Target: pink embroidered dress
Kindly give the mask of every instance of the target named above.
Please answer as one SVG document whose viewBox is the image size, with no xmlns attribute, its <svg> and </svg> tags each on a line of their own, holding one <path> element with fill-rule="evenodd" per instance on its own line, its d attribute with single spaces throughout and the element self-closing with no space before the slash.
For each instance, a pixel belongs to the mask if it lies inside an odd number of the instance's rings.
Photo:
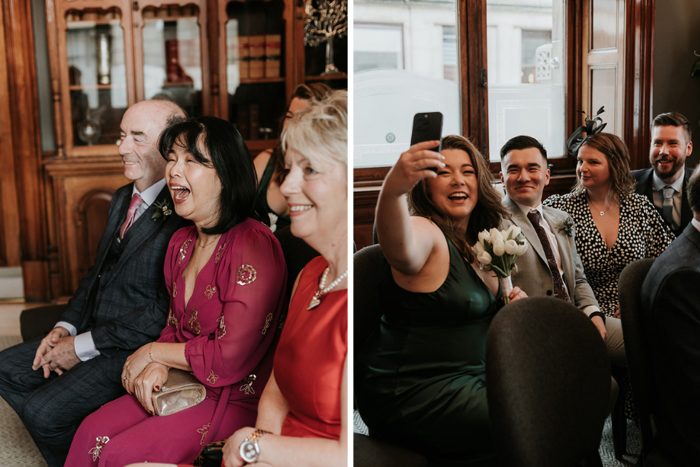
<svg viewBox="0 0 700 467">
<path fill-rule="evenodd" d="M 151 416 L 144 411 L 135 397 L 128 395 L 107 404 L 84 420 L 74 439 L 66 465 L 122 466 L 130 463 L 147 461 L 176 463 L 191 462 L 206 442 L 228 438 L 240 427 L 254 425 L 260 396 L 271 372 L 273 353 L 270 349 L 283 305 L 287 272 L 281 248 L 271 231 L 262 223 L 249 218 L 221 236 L 214 254 L 198 275 L 190 300 L 185 304 L 185 282 L 182 276 L 194 249 L 197 235 L 194 226 L 181 229 L 172 236 L 165 262 L 165 280 L 171 299 L 167 324 L 157 342 L 185 343 L 185 355 L 195 376 L 206 386 L 207 396 L 201 404 L 169 416 Z"/>
</svg>

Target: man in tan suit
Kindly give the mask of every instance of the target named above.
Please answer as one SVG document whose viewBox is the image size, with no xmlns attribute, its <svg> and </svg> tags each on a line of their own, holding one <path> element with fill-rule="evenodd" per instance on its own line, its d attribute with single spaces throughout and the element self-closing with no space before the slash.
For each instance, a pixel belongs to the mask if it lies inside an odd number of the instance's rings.
<svg viewBox="0 0 700 467">
<path fill-rule="evenodd" d="M 511 214 L 511 220 L 504 220 L 504 229 L 514 224 L 520 228 L 530 247 L 525 254 L 517 260 L 518 272 L 512 273 L 512 282 L 530 296 L 545 296 L 563 299 L 572 303 L 589 317 L 606 342 L 611 359 L 615 365 L 626 366 L 620 319 L 606 318 L 600 310 L 594 294 L 586 279 L 581 261 L 576 249 L 573 226 L 573 222 L 568 214 L 560 210 L 541 205 L 544 187 L 549 184 L 550 176 L 544 147 L 534 138 L 527 136 L 517 136 L 508 141 L 501 150 L 501 179 L 505 186 L 507 196 L 501 201 Z"/>
</svg>

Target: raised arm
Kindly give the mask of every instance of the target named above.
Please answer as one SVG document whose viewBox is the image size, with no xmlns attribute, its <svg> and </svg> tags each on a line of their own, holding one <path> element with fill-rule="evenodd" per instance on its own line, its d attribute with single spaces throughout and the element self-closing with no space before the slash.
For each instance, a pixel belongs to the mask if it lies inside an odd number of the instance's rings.
<svg viewBox="0 0 700 467">
<path fill-rule="evenodd" d="M 394 167 L 389 171 L 383 185 L 378 199 L 376 217 L 377 233 L 382 250 L 389 264 L 402 274 L 411 275 L 419 273 L 428 259 L 438 238 L 432 230 L 430 222 L 421 218 L 410 218 L 406 196 L 415 185 L 424 179 L 437 177 L 436 172 L 429 169 L 444 167 L 442 155 L 428 149 L 436 146 L 440 141 L 428 141 L 414 145 L 401 155 Z"/>
</svg>

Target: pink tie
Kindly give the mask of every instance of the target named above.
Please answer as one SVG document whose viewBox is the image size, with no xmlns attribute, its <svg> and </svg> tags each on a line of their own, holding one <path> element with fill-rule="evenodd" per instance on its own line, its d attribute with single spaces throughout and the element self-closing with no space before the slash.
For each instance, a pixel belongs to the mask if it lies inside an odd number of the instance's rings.
<svg viewBox="0 0 700 467">
<path fill-rule="evenodd" d="M 126 220 L 121 228 L 120 233 L 120 239 L 122 239 L 127 231 L 133 224 L 136 212 L 139 206 L 143 203 L 143 199 L 141 198 L 139 194 L 135 193 L 132 197 L 127 214 Z"/>
</svg>

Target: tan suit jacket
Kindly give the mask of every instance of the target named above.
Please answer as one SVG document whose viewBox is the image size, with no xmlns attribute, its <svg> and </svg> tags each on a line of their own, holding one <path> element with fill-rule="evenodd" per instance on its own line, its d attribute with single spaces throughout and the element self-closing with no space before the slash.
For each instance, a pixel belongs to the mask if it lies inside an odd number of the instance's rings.
<svg viewBox="0 0 700 467">
<path fill-rule="evenodd" d="M 512 271 L 512 284 L 521 288 L 528 296 L 533 297 L 539 296 L 552 297 L 554 289 L 552 277 L 543 248 L 535 230 L 529 220 L 516 203 L 505 196 L 502 203 L 512 215 L 511 219 L 503 219 L 503 229 L 507 229 L 513 224 L 519 227 L 527 240 L 529 248 L 523 256 L 517 259 L 518 272 Z M 576 307 L 583 309 L 588 306 L 599 306 L 591 288 L 586 279 L 581 261 L 576 249 L 574 237 L 567 234 L 562 228 L 564 222 L 569 216 L 566 212 L 543 205 L 542 210 L 544 219 L 549 225 L 557 240 L 561 263 L 561 267 L 569 294 Z"/>
</svg>

